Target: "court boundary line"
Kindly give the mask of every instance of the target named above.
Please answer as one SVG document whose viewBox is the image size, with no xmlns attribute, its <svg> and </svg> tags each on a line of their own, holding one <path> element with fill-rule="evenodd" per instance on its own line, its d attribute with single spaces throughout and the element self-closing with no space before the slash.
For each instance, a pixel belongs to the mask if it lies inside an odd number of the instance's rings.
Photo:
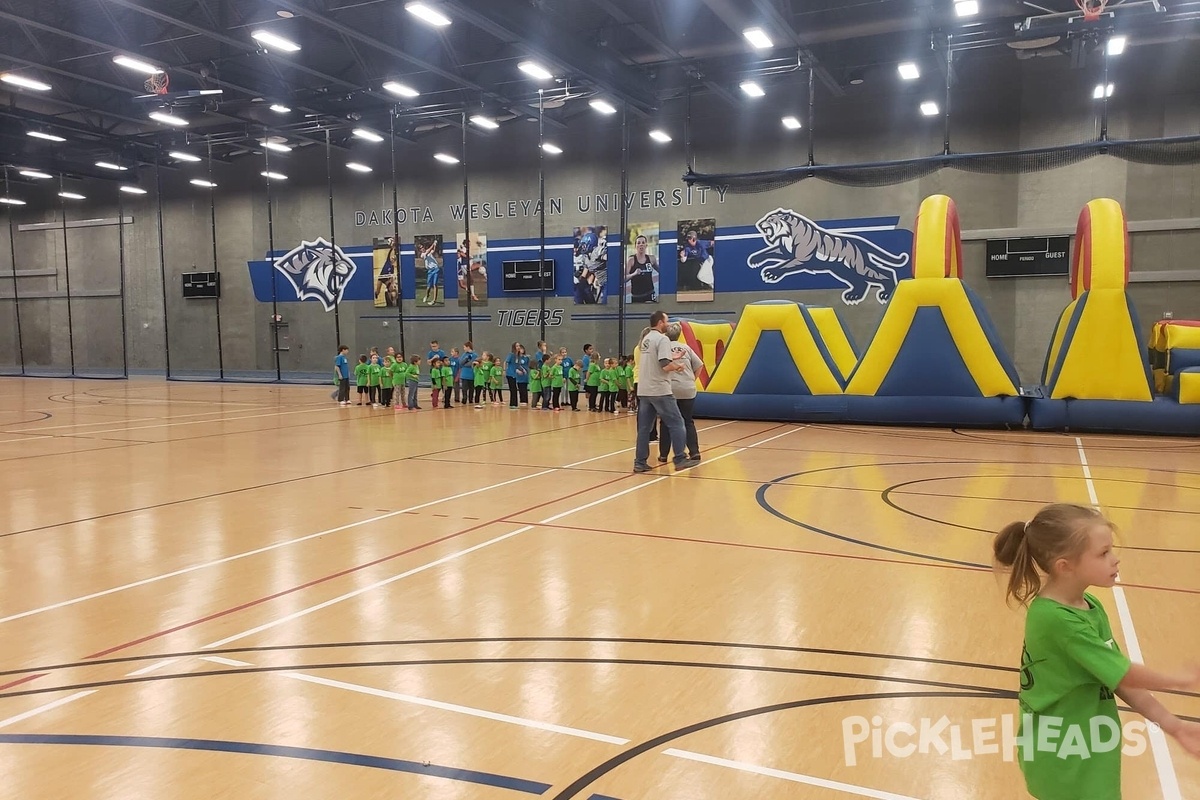
<svg viewBox="0 0 1200 800">
<path fill-rule="evenodd" d="M 1182 800 L 1178 777 L 1165 736 L 1158 725 L 1147 725 L 1147 732 L 1164 800 Z M 1133 663 L 1144 664 L 1142 652 L 1124 590 L 1120 585 L 1113 585 L 1112 590 L 1130 659 Z M 1102 512 L 1081 436 L 1075 436 L 1075 441 L 1084 479 L 1093 508 L 1098 512 Z"/>
</svg>

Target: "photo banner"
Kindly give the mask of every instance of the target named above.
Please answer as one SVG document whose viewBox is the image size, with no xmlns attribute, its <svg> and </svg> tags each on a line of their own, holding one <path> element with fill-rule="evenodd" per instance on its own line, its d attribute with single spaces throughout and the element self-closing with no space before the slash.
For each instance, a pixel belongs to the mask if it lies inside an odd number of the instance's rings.
<svg viewBox="0 0 1200 800">
<path fill-rule="evenodd" d="M 399 242 L 392 237 L 384 239 L 378 238 L 373 239 L 374 308 L 398 307 L 400 294 Z"/>
<path fill-rule="evenodd" d="M 677 227 L 677 302 L 709 302 L 714 301 L 716 220 L 710 219 L 680 220 Z"/>
<path fill-rule="evenodd" d="M 487 281 L 487 234 L 472 232 L 469 249 L 466 234 L 460 232 L 456 238 L 457 245 L 456 252 L 458 290 L 458 305 L 466 308 L 468 304 L 468 272 L 470 276 L 470 306 L 488 306 Z"/>
<path fill-rule="evenodd" d="M 444 268 L 443 239 L 442 235 L 420 235 L 414 237 L 416 305 L 421 306 L 445 306 L 445 299 L 443 277 Z"/>
<path fill-rule="evenodd" d="M 625 252 L 623 276 L 623 288 L 626 303 L 657 303 L 660 291 L 660 274 L 659 251 L 660 227 L 658 222 L 633 223 L 627 227 L 625 239 Z"/>
<path fill-rule="evenodd" d="M 574 304 L 607 304 L 608 282 L 608 255 L 607 226 L 597 225 L 574 228 L 573 273 Z"/>
</svg>

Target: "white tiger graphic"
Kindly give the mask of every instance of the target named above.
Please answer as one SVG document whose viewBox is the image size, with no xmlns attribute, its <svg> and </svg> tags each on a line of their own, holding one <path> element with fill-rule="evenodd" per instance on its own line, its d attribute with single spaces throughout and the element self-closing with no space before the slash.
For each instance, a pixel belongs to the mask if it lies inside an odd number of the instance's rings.
<svg viewBox="0 0 1200 800">
<path fill-rule="evenodd" d="M 326 311 L 331 311 L 341 300 L 346 287 L 358 266 L 338 247 L 319 237 L 313 242 L 304 241 L 297 247 L 274 261 L 274 267 L 288 279 L 295 289 L 299 300 L 316 300 L 322 303 Z"/>
<path fill-rule="evenodd" d="M 886 303 L 894 291 L 898 280 L 896 270 L 908 264 L 909 254 L 893 254 L 864 238 L 856 235 L 831 232 L 789 209 L 778 208 L 759 219 L 756 225 L 768 247 L 749 255 L 747 265 L 760 271 L 764 283 L 773 284 L 792 274 L 803 273 L 826 273 L 848 287 L 842 294 L 843 302 L 853 305 L 862 301 L 873 286 L 878 287 L 877 298 L 880 303 Z"/>
</svg>

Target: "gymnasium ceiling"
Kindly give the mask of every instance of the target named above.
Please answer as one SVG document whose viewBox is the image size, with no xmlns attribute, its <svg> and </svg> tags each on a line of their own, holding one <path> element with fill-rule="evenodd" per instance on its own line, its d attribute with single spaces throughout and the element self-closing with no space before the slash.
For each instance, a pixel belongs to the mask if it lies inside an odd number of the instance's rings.
<svg viewBox="0 0 1200 800">
<path fill-rule="evenodd" d="M 918 59 L 929 81 L 944 82 L 946 43 L 963 52 L 989 49 L 1007 58 L 1030 57 L 1022 42 L 1078 60 L 1115 30 L 1128 34 L 1130 45 L 1197 36 L 1200 2 L 1127 0 L 1090 35 L 1067 35 L 1081 26 L 1062 12 L 1075 11 L 1075 0 L 981 0 L 978 15 L 960 19 L 951 0 L 427 0 L 453 22 L 434 28 L 405 11 L 405 0 L 0 0 L 0 71 L 48 82 L 53 89 L 41 93 L 0 83 L 0 162 L 105 177 L 93 164 L 98 157 L 150 164 L 156 155 L 199 133 L 213 136 L 215 156 L 226 160 L 256 150 L 266 128 L 296 143 L 344 143 L 355 126 L 387 132 L 395 109 L 397 136 L 414 142 L 441 128 L 459 125 L 463 109 L 509 123 L 538 116 L 538 86 L 545 87 L 547 129 L 563 131 L 578 114 L 594 114 L 587 101 L 602 97 L 636 117 L 652 117 L 688 93 L 735 109 L 744 100 L 738 84 L 751 77 L 767 88 L 811 67 L 819 93 L 839 95 L 909 59 Z M 112 62 L 123 53 L 164 68 L 172 92 L 219 89 L 221 93 L 182 99 L 170 110 L 190 123 L 181 131 L 146 118 L 157 105 L 145 100 L 144 76 Z M 263 29 L 301 45 L 299 52 L 284 52 L 250 37 Z M 541 84 L 516 69 L 526 59 L 550 68 L 557 79 Z M 53 146 L 25 135 L 33 127 L 65 137 L 69 146 Z M 771 48 L 754 49 L 742 33 L 759 26 L 772 40 Z M 419 90 L 419 98 L 399 99 L 382 86 L 396 80 Z M 269 110 L 273 103 L 292 109 L 282 114 Z"/>
</svg>

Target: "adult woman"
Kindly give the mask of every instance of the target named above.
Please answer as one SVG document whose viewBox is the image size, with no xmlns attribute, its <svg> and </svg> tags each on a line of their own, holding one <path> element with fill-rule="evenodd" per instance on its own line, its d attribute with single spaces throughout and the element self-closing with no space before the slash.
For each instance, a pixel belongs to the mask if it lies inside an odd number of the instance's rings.
<svg viewBox="0 0 1200 800">
<path fill-rule="evenodd" d="M 684 422 L 688 458 L 693 459 L 700 459 L 698 435 L 693 416 L 694 403 L 697 394 L 696 383 L 696 371 L 703 368 L 703 362 L 694 352 L 686 342 L 680 341 L 683 329 L 679 323 L 669 323 L 665 334 L 673 343 L 671 348 L 674 359 L 684 369 L 671 374 L 671 388 Z M 660 428 L 659 455 L 659 463 L 666 463 L 671 447 L 671 436 L 668 427 L 663 424 Z"/>
<path fill-rule="evenodd" d="M 514 342 L 511 347 L 511 353 L 506 357 L 505 366 L 505 374 L 509 389 L 510 397 L 509 408 L 514 409 L 518 407 L 518 396 L 520 404 L 525 405 L 528 400 L 529 366 L 529 359 L 523 346 L 518 342 Z"/>
<path fill-rule="evenodd" d="M 647 236 L 640 235 L 635 238 L 635 254 L 628 259 L 626 266 L 625 283 L 629 284 L 630 303 L 650 303 L 657 302 L 657 279 L 659 268 L 656 257 L 647 253 L 648 243 Z"/>
</svg>

